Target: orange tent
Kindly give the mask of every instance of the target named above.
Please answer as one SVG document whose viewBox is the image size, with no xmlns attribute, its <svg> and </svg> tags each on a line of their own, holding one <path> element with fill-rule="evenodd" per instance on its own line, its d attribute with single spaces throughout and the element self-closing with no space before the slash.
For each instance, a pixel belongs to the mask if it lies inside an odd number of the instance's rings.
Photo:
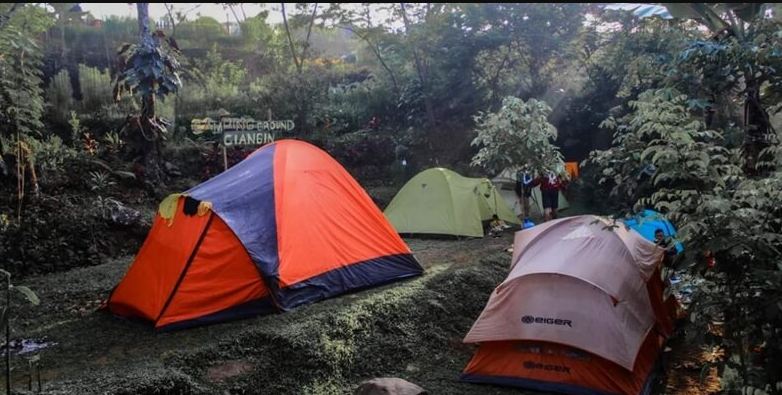
<svg viewBox="0 0 782 395">
<path fill-rule="evenodd" d="M 610 231 L 611 221 L 596 216 L 577 216 L 548 222 L 516 234 L 510 275 L 493 292 L 486 307 L 465 338 L 465 343 L 479 343 L 480 347 L 463 372 L 462 380 L 477 383 L 489 383 L 571 394 L 643 394 L 650 389 L 651 377 L 663 343 L 672 334 L 675 312 L 671 297 L 666 299 L 660 272 L 663 250 L 634 231 L 622 226 Z"/>
<path fill-rule="evenodd" d="M 155 328 L 173 329 L 239 318 L 274 311 L 281 311 L 343 293 L 421 274 L 422 269 L 409 249 L 360 185 L 327 153 L 307 143 L 291 140 L 284 140 L 260 148 L 239 164 L 188 191 L 171 205 L 176 208 L 172 218 L 164 218 L 162 207 L 145 242 L 125 276 L 110 295 L 107 308 L 116 315 L 141 318 L 154 323 Z"/>
</svg>

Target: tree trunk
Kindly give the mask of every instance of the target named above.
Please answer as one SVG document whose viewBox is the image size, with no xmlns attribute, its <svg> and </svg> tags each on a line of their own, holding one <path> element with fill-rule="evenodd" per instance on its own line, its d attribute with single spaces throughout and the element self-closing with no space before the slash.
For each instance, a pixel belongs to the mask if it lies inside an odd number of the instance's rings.
<svg viewBox="0 0 782 395">
<path fill-rule="evenodd" d="M 285 9 L 285 3 L 281 3 L 281 11 L 286 34 L 288 41 L 291 54 L 294 64 L 296 67 L 297 71 L 301 72 L 301 67 L 299 63 L 298 58 L 296 54 L 294 43 L 291 34 L 289 26 Z"/>
<path fill-rule="evenodd" d="M 425 108 L 428 122 L 428 127 L 434 127 L 436 123 L 436 119 L 432 102 L 428 87 L 428 83 L 423 64 L 418 54 L 417 49 L 414 44 L 411 44 L 413 57 L 414 57 L 414 62 L 421 87 L 423 92 Z M 406 12 L 405 3 L 400 3 L 405 30 L 409 37 L 410 24 Z"/>
<path fill-rule="evenodd" d="M 757 168 L 760 154 L 762 150 L 770 145 L 769 134 L 771 128 L 769 116 L 762 106 L 759 91 L 759 83 L 753 79 L 747 82 L 747 92 L 745 100 L 744 117 L 745 138 L 742 151 L 742 154 L 745 161 L 744 166 L 744 170 L 747 175 L 756 176 L 764 173 L 764 170 Z"/>
<path fill-rule="evenodd" d="M 144 171 L 145 177 L 154 184 L 158 184 L 162 180 L 160 138 L 158 130 L 153 124 L 155 117 L 155 100 L 153 88 L 148 93 L 142 97 L 142 101 L 139 126 L 143 138 L 142 147 Z M 149 20 L 149 3 L 137 3 L 138 20 L 139 28 L 139 47 L 156 48 L 157 42 L 150 33 Z M 146 81 L 146 83 L 153 84 L 152 80 Z"/>
</svg>

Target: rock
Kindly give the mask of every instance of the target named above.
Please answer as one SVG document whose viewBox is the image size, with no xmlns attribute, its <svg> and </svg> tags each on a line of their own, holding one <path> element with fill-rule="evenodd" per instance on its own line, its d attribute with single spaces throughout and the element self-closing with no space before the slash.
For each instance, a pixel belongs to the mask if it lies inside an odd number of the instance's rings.
<svg viewBox="0 0 782 395">
<path fill-rule="evenodd" d="M 174 164 L 170 162 L 164 162 L 164 167 L 166 172 L 171 175 L 174 176 L 181 176 L 181 173 L 178 167 Z"/>
<path fill-rule="evenodd" d="M 113 174 L 119 178 L 123 180 L 129 181 L 132 180 L 136 180 L 136 176 L 133 172 L 123 171 L 114 171 Z"/>
<path fill-rule="evenodd" d="M 399 378 L 376 378 L 371 380 L 361 383 L 357 389 L 354 395 L 424 395 L 428 393 L 425 390 L 419 386 Z"/>
<path fill-rule="evenodd" d="M 139 223 L 141 217 L 141 213 L 137 210 L 128 207 L 118 202 L 109 208 L 109 217 L 112 222 L 116 224 L 127 226 L 133 225 Z"/>
</svg>

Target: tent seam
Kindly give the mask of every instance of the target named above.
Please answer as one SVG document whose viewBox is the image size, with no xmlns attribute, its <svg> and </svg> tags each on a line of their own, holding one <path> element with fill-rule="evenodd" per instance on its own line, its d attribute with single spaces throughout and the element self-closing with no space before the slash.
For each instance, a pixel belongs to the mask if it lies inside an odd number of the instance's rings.
<svg viewBox="0 0 782 395">
<path fill-rule="evenodd" d="M 172 301 L 191 265 L 211 225 L 214 213 L 211 214 L 197 242 L 176 283 L 163 306 L 158 316 L 153 322 L 156 326 L 158 322 L 163 316 Z"/>
</svg>

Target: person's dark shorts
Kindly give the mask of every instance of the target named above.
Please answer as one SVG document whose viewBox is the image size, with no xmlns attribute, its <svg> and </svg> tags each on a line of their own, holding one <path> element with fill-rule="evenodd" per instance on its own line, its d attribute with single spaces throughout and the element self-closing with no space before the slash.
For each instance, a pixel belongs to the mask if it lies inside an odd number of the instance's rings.
<svg viewBox="0 0 782 395">
<path fill-rule="evenodd" d="M 541 190 L 542 200 L 542 206 L 545 208 L 557 209 L 558 205 L 559 191 L 557 190 Z"/>
<path fill-rule="evenodd" d="M 516 185 L 515 189 L 514 189 L 517 196 L 520 197 L 530 198 L 532 193 L 532 189 L 529 187 L 524 187 L 522 183 L 517 181 Z"/>
</svg>

